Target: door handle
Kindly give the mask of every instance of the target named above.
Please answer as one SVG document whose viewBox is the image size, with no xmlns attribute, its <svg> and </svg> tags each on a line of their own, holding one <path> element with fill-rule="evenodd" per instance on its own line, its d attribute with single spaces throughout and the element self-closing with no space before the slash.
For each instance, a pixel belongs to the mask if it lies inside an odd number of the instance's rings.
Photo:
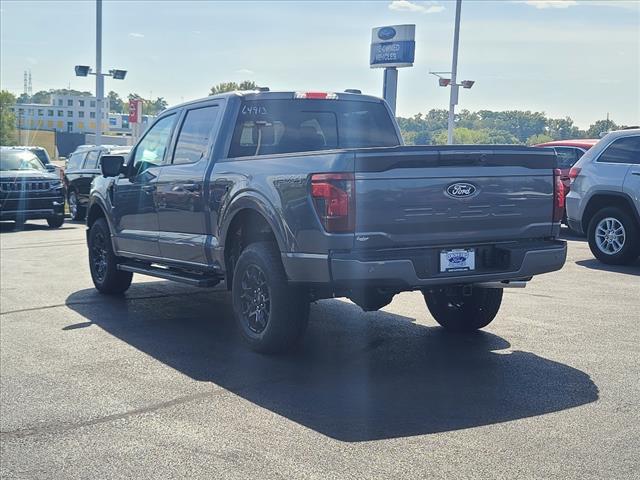
<svg viewBox="0 0 640 480">
<path fill-rule="evenodd" d="M 149 194 L 155 191 L 156 190 L 156 186 L 154 185 L 147 185 L 142 187 L 142 191 Z"/>
<path fill-rule="evenodd" d="M 193 183 L 185 183 L 187 184 L 183 184 L 182 187 L 183 189 L 189 192 L 194 192 L 199 190 L 199 186 L 197 184 Z"/>
<path fill-rule="evenodd" d="M 640 172 L 632 172 L 631 171 L 632 175 L 640 176 Z"/>
</svg>

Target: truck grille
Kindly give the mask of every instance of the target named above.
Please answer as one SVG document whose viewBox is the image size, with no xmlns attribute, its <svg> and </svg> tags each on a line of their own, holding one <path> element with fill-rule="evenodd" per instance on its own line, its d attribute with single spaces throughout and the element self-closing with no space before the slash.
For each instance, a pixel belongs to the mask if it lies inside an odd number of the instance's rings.
<svg viewBox="0 0 640 480">
<path fill-rule="evenodd" d="M 28 181 L 24 182 L 14 182 L 0 183 L 0 191 L 5 192 L 34 191 L 45 191 L 50 189 L 50 182 L 46 181 Z"/>
</svg>

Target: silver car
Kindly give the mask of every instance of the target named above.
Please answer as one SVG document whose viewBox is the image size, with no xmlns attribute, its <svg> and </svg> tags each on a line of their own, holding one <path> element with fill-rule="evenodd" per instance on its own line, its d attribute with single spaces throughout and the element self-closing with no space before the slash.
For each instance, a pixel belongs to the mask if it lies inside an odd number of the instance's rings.
<svg viewBox="0 0 640 480">
<path fill-rule="evenodd" d="M 601 261 L 608 264 L 626 264 L 634 262 L 640 255 L 640 128 L 610 132 L 580 159 L 570 171 L 571 189 L 566 199 L 566 208 L 568 223 L 573 230 L 586 234 L 592 253 Z"/>
</svg>

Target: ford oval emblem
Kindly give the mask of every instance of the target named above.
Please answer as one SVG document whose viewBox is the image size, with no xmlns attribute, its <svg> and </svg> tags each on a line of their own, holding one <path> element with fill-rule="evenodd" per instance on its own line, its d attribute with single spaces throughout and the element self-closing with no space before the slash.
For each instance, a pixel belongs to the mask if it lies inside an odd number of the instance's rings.
<svg viewBox="0 0 640 480">
<path fill-rule="evenodd" d="M 476 186 L 472 184 L 468 183 L 461 183 L 455 183 L 448 186 L 445 191 L 447 195 L 453 198 L 468 198 L 474 196 L 478 191 Z"/>
<path fill-rule="evenodd" d="M 379 39 L 384 40 L 390 40 L 395 37 L 396 33 L 396 30 L 392 27 L 383 27 L 378 31 L 377 35 Z"/>
</svg>

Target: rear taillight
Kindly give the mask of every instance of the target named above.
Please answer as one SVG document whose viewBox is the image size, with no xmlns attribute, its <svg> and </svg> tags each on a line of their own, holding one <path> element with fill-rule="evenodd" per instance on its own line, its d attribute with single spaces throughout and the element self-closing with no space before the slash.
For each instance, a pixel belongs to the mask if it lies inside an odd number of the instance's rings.
<svg viewBox="0 0 640 480">
<path fill-rule="evenodd" d="M 581 168 L 577 167 L 572 167 L 569 172 L 569 177 L 572 184 L 581 172 Z"/>
<path fill-rule="evenodd" d="M 565 189 L 564 185 L 562 181 L 562 175 L 561 170 L 555 168 L 554 173 L 554 197 L 553 218 L 553 222 L 561 222 L 563 218 L 564 214 L 565 204 Z"/>
<path fill-rule="evenodd" d="M 327 233 L 348 233 L 354 231 L 355 221 L 355 207 L 354 203 L 355 191 L 354 175 L 350 173 L 328 173 L 324 174 L 312 174 L 311 179 L 311 194 L 314 206 L 320 220 Z"/>
</svg>

